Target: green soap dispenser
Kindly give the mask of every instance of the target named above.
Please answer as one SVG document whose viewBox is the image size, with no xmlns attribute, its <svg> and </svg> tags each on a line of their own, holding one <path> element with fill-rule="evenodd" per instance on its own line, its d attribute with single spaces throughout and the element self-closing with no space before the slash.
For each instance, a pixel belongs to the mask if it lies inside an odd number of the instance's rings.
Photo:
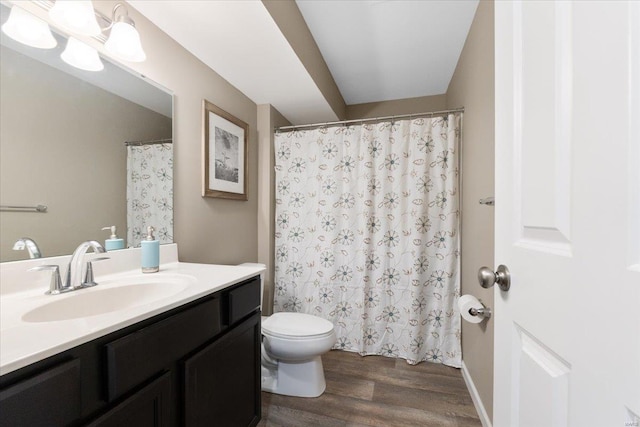
<svg viewBox="0 0 640 427">
<path fill-rule="evenodd" d="M 110 230 L 111 232 L 110 238 L 105 240 L 104 248 L 108 251 L 116 250 L 120 249 L 124 249 L 125 247 L 124 239 L 117 237 L 116 232 L 116 226 L 111 226 L 103 227 L 102 230 Z"/>
<path fill-rule="evenodd" d="M 151 226 L 147 226 L 148 233 L 145 239 L 141 241 L 141 265 L 143 273 L 153 273 L 159 271 L 159 241 L 154 238 L 153 233 L 155 229 Z"/>
</svg>

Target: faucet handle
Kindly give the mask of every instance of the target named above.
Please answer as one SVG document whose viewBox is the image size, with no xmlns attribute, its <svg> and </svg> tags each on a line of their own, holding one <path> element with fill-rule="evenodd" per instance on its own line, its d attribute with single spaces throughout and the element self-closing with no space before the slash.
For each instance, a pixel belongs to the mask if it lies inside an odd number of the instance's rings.
<svg viewBox="0 0 640 427">
<path fill-rule="evenodd" d="M 80 287 L 89 287 L 96 286 L 98 283 L 94 281 L 94 276 L 93 271 L 92 262 L 102 261 L 110 259 L 110 257 L 98 257 L 91 260 L 87 261 L 86 269 L 86 273 L 83 281 Z"/>
<path fill-rule="evenodd" d="M 54 295 L 70 291 L 73 289 L 63 286 L 60 275 L 59 266 L 57 265 L 41 265 L 28 269 L 28 271 L 37 271 L 52 270 L 49 289 L 45 294 Z"/>
</svg>

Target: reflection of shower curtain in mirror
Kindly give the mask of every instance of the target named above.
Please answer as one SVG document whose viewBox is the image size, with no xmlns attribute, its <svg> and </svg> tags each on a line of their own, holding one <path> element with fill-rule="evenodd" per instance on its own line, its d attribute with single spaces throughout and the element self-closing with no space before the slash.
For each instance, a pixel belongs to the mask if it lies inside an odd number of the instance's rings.
<svg viewBox="0 0 640 427">
<path fill-rule="evenodd" d="M 156 239 L 163 243 L 173 243 L 173 156 L 172 143 L 165 143 L 134 145 L 127 146 L 127 243 L 129 247 L 140 247 L 140 242 L 146 235 L 146 227 L 154 226 Z"/>
<path fill-rule="evenodd" d="M 335 348 L 367 354 L 404 358 L 411 364 L 425 361 L 461 367 L 460 318 L 456 304 L 459 296 L 459 253 L 458 150 L 461 114 L 447 116 L 283 132 L 275 136 L 276 158 L 275 290 L 274 311 L 297 311 L 316 315 L 332 321 L 338 338 Z"/>
</svg>

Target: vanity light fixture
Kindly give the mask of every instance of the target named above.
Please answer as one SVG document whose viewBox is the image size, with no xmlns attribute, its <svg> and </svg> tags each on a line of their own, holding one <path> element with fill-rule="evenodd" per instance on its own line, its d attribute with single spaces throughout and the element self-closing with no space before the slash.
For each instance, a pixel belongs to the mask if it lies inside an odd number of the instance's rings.
<svg viewBox="0 0 640 427">
<path fill-rule="evenodd" d="M 139 34 L 135 27 L 135 22 L 129 17 L 127 7 L 122 3 L 117 3 L 113 8 L 111 20 L 102 14 L 95 11 L 91 0 L 56 0 L 55 3 L 48 1 L 34 1 L 35 4 L 48 11 L 51 19 L 64 30 L 68 33 L 90 37 L 104 43 L 105 49 L 116 58 L 124 61 L 141 62 L 147 58 L 142 46 Z M 57 42 L 46 22 L 14 4 L 11 9 L 8 20 L 2 27 L 3 32 L 17 41 L 30 46 L 41 48 L 52 48 L 56 46 Z M 70 36 L 65 50 L 61 56 L 64 61 L 73 66 L 84 70 L 98 71 L 104 68 L 96 50 L 75 38 Z M 108 38 L 102 33 L 110 30 Z"/>
<path fill-rule="evenodd" d="M 108 39 L 105 44 L 106 50 L 117 58 L 127 61 L 136 62 L 141 62 L 145 60 L 146 56 L 142 48 L 139 34 L 135 27 L 134 21 L 128 16 L 128 12 L 123 3 L 119 3 L 114 6 L 111 31 Z M 122 7 L 125 12 L 118 15 L 118 11 Z"/>
<path fill-rule="evenodd" d="M 52 20 L 63 29 L 79 35 L 90 36 L 97 36 L 101 34 L 101 29 L 97 21 L 92 2 L 91 0 L 56 0 L 54 6 L 49 10 L 49 14 Z"/>
<path fill-rule="evenodd" d="M 95 49 L 73 37 L 69 37 L 65 50 L 61 55 L 61 58 L 68 64 L 80 69 L 88 71 L 100 71 L 104 69 L 104 65 L 100 59 L 98 52 Z"/>
<path fill-rule="evenodd" d="M 58 44 L 52 34 L 48 24 L 44 21 L 21 8 L 19 6 L 13 5 L 6 23 L 2 25 L 2 31 L 11 38 L 19 42 L 32 47 L 44 49 L 49 49 L 53 48 Z"/>
</svg>

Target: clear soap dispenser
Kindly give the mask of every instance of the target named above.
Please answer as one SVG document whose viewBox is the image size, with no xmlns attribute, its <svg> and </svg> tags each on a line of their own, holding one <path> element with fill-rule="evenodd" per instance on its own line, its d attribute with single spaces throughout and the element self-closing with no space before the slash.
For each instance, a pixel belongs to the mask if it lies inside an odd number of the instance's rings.
<svg viewBox="0 0 640 427">
<path fill-rule="evenodd" d="M 117 237 L 116 232 L 116 225 L 104 227 L 103 226 L 102 230 L 110 230 L 111 234 L 109 239 L 105 239 L 105 243 L 104 248 L 108 251 L 116 250 L 120 249 L 124 249 L 125 246 L 124 239 Z"/>
<path fill-rule="evenodd" d="M 141 262 L 142 273 L 153 273 L 159 271 L 159 241 L 154 238 L 153 233 L 156 230 L 151 226 L 147 226 L 147 235 L 145 239 L 141 241 L 142 263 Z"/>
</svg>

